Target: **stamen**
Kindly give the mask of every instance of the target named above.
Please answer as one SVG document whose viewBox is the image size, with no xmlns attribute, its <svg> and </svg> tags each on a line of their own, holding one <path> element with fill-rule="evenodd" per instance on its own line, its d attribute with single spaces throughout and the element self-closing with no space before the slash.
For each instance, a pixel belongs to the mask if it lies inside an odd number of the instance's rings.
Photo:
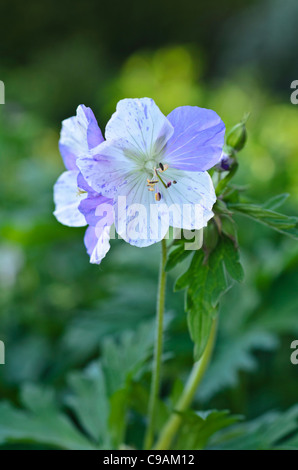
<svg viewBox="0 0 298 470">
<path fill-rule="evenodd" d="M 166 184 L 161 177 L 157 172 L 156 170 L 156 175 L 166 189 L 167 187 L 167 185 Z"/>
<path fill-rule="evenodd" d="M 164 181 L 160 174 L 164 172 L 169 168 L 168 164 L 164 164 L 160 162 L 157 168 L 155 166 L 153 169 L 155 179 L 153 178 L 151 179 L 147 178 L 147 186 L 149 191 L 153 191 L 156 189 L 158 189 L 154 186 L 157 185 L 160 181 L 167 190 L 170 187 L 172 183 L 176 184 L 176 181 L 170 182 L 172 181 Z M 161 194 L 156 192 L 155 196 L 156 200 L 160 200 L 161 196 Z"/>
<path fill-rule="evenodd" d="M 87 193 L 87 191 L 83 190 L 80 188 L 78 188 L 77 195 L 78 196 L 80 196 Z"/>
<path fill-rule="evenodd" d="M 157 169 L 161 172 L 162 172 L 166 171 L 169 167 L 168 164 L 165 164 L 165 165 L 160 162 L 159 164 L 159 168 Z"/>
</svg>

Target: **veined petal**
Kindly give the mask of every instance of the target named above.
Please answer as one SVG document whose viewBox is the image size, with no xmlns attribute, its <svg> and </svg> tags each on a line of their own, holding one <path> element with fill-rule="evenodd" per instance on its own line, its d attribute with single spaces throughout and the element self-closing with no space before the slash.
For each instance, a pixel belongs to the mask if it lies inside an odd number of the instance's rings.
<svg viewBox="0 0 298 470">
<path fill-rule="evenodd" d="M 109 244 L 110 236 L 110 226 L 103 227 L 100 231 L 94 227 L 89 226 L 85 233 L 84 242 L 88 253 L 90 257 L 90 263 L 95 264 L 100 264 L 100 263 L 110 249 L 110 242 Z"/>
<path fill-rule="evenodd" d="M 114 213 L 113 200 L 100 195 L 87 195 L 89 196 L 80 202 L 79 209 L 84 216 L 88 224 L 94 227 L 97 226 L 104 226 L 108 225 L 111 226 L 114 222 Z"/>
<path fill-rule="evenodd" d="M 72 170 L 77 169 L 76 162 L 76 158 L 80 155 L 87 153 L 91 149 L 95 147 L 104 140 L 100 128 L 99 128 L 95 117 L 91 109 L 81 104 L 77 109 L 77 115 L 63 121 L 59 146 L 60 151 L 67 169 Z"/>
<path fill-rule="evenodd" d="M 168 230 L 169 226 L 168 210 L 165 204 L 156 204 L 153 193 L 149 192 L 144 179 L 144 175 L 132 175 L 128 178 L 127 183 L 123 185 L 116 200 L 115 207 L 115 224 L 117 232 L 124 240 L 132 245 L 140 247 L 148 246 L 157 242 L 164 238 Z"/>
<path fill-rule="evenodd" d="M 168 164 L 175 168 L 187 171 L 205 171 L 211 168 L 219 162 L 221 157 L 224 142 L 225 126 L 223 122 L 217 114 L 211 110 L 197 107 L 187 106 L 183 106 L 175 109 L 167 116 L 174 128 L 174 132 L 167 144 L 164 157 Z"/>
<path fill-rule="evenodd" d="M 106 126 L 105 137 L 107 141 L 118 141 L 118 146 L 124 150 L 126 154 L 133 158 L 143 156 L 147 158 L 154 158 L 157 153 L 158 155 L 173 133 L 173 127 L 166 117 L 162 113 L 153 100 L 148 98 L 142 98 L 140 99 L 125 99 L 120 101 L 117 105 L 116 111 Z"/>
<path fill-rule="evenodd" d="M 54 214 L 58 221 L 63 224 L 69 226 L 77 227 L 86 225 L 86 220 L 83 214 L 79 210 L 79 206 L 82 200 L 87 197 L 87 193 L 80 191 L 77 184 L 77 180 L 79 172 L 77 171 L 65 171 L 58 179 L 54 187 L 54 200 L 56 207 Z"/>
<path fill-rule="evenodd" d="M 163 188 L 161 190 L 162 198 L 160 202 L 164 203 L 168 206 L 169 212 L 170 225 L 174 227 L 190 230 L 198 230 L 206 226 L 208 221 L 213 217 L 212 207 L 216 201 L 216 196 L 212 180 L 210 176 L 207 172 L 184 172 L 177 170 L 169 169 L 166 176 L 178 182 L 167 189 Z"/>
<path fill-rule="evenodd" d="M 81 172 L 78 173 L 77 182 L 77 186 L 82 190 L 87 192 L 89 194 L 87 195 L 92 195 L 96 196 L 97 194 L 87 183 L 83 176 Z"/>
<path fill-rule="evenodd" d="M 126 183 L 126 176 L 137 169 L 134 162 L 126 157 L 122 149 L 118 147 L 116 142 L 107 142 L 105 141 L 87 154 L 77 159 L 77 164 L 87 184 L 95 191 L 107 197 L 112 198 L 116 196 L 121 186 Z"/>
</svg>

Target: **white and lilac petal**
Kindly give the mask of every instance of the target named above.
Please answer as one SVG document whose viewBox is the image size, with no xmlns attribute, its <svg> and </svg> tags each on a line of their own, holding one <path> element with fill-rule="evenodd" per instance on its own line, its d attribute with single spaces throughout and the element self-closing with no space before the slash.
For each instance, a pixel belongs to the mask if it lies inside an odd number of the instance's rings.
<svg viewBox="0 0 298 470">
<path fill-rule="evenodd" d="M 139 247 L 145 247 L 156 243 L 166 236 L 169 226 L 168 207 L 164 204 L 156 204 L 153 193 L 148 191 L 144 175 L 132 175 L 121 189 L 121 195 L 118 196 L 115 205 L 115 226 L 119 236 L 132 245 Z"/>
<path fill-rule="evenodd" d="M 84 241 L 87 251 L 87 252 L 90 257 L 90 263 L 95 264 L 99 264 L 106 255 L 110 248 L 110 242 L 109 244 L 110 236 L 110 226 L 104 227 L 100 230 L 95 227 L 89 226 L 85 233 Z"/>
<path fill-rule="evenodd" d="M 148 98 L 142 98 L 140 99 L 125 99 L 120 101 L 117 105 L 116 111 L 106 126 L 105 136 L 106 140 L 114 141 L 118 141 L 118 145 L 127 153 L 131 154 L 132 159 L 136 156 L 153 157 L 160 152 L 173 133 L 173 127 L 169 121 L 162 113 L 153 100 Z"/>
<path fill-rule="evenodd" d="M 80 191 L 77 185 L 78 171 L 65 171 L 58 179 L 54 187 L 54 201 L 56 208 L 54 214 L 59 222 L 67 226 L 78 227 L 86 225 L 86 220 L 83 214 L 80 212 L 79 208 L 80 202 L 87 197 L 87 193 Z"/>
<path fill-rule="evenodd" d="M 88 224 L 92 226 L 111 226 L 114 222 L 114 213 L 113 200 L 97 194 L 98 195 L 87 195 L 89 196 L 80 202 L 79 209 L 84 216 Z"/>
<path fill-rule="evenodd" d="M 79 187 L 82 191 L 86 191 L 88 194 L 88 196 L 96 196 L 98 193 L 95 192 L 88 184 L 84 178 L 81 172 L 78 173 L 77 181 L 78 189 Z"/>
<path fill-rule="evenodd" d="M 87 154 L 77 159 L 77 164 L 87 184 L 96 192 L 111 198 L 115 197 L 123 185 L 125 185 L 127 181 L 127 176 L 136 170 L 136 166 L 134 162 L 126 157 L 122 149 L 118 147 L 117 142 L 107 142 L 105 141 Z"/>
<path fill-rule="evenodd" d="M 162 197 L 161 202 L 163 202 L 169 207 L 169 213 L 170 225 L 174 227 L 190 230 L 199 230 L 207 225 L 207 223 L 213 216 L 212 208 L 216 200 L 215 192 L 212 180 L 210 176 L 207 172 L 183 172 L 178 170 L 168 169 L 167 176 L 178 182 L 171 185 L 169 189 L 161 188 Z"/>
<path fill-rule="evenodd" d="M 197 107 L 187 106 L 183 106 L 175 109 L 167 116 L 174 128 L 174 133 L 167 143 L 164 158 L 171 167 L 187 171 L 205 171 L 217 164 L 220 160 L 224 143 L 225 125 L 216 112 L 211 110 Z"/>
<path fill-rule="evenodd" d="M 95 117 L 91 109 L 81 104 L 77 109 L 77 115 L 63 121 L 59 146 L 60 151 L 67 169 L 72 170 L 77 169 L 76 160 L 78 156 L 86 153 L 91 149 L 97 146 L 104 140 L 100 128 L 99 128 Z"/>
</svg>

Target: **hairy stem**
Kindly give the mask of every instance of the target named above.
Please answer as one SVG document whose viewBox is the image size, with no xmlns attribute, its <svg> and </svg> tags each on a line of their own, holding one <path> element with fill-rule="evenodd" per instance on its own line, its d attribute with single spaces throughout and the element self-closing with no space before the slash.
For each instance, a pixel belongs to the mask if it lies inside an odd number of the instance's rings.
<svg viewBox="0 0 298 470">
<path fill-rule="evenodd" d="M 154 448 L 158 450 L 168 450 L 179 428 L 182 419 L 179 413 L 186 411 L 189 407 L 192 401 L 198 387 L 210 362 L 216 336 L 217 324 L 216 320 L 214 320 L 208 342 L 202 358 L 198 362 L 194 364 L 192 371 L 187 382 L 184 390 L 176 406 L 175 410 L 162 430 L 159 438 Z"/>
<path fill-rule="evenodd" d="M 155 419 L 160 387 L 160 376 L 162 355 L 163 339 L 163 324 L 165 301 L 166 277 L 165 266 L 167 258 L 167 248 L 166 241 L 162 239 L 161 246 L 162 247 L 158 289 L 157 302 L 156 325 L 156 334 L 154 354 L 151 389 L 149 402 L 148 417 L 148 425 L 145 437 L 144 445 L 145 449 L 151 449 L 154 441 Z"/>
</svg>

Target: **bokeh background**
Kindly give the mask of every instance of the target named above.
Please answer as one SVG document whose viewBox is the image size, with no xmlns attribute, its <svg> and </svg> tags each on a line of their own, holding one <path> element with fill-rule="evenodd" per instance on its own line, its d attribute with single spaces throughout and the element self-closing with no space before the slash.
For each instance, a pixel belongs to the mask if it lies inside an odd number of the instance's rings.
<svg viewBox="0 0 298 470">
<path fill-rule="evenodd" d="M 64 228 L 53 217 L 52 186 L 64 167 L 57 148 L 61 121 L 75 114 L 76 106 L 82 103 L 92 107 L 103 130 L 118 100 L 125 97 L 152 96 L 165 114 L 180 105 L 196 105 L 213 109 L 222 117 L 228 129 L 241 120 L 246 112 L 252 113 L 248 122 L 248 144 L 240 156 L 240 168 L 236 182 L 248 185 L 248 194 L 253 199 L 264 202 L 273 195 L 289 192 L 286 213 L 297 214 L 298 192 L 298 110 L 290 101 L 290 83 L 298 77 L 297 42 L 298 4 L 296 0 L 211 0 L 207 2 L 191 0 L 112 1 L 104 2 L 96 0 L 52 2 L 1 0 L 0 78 L 6 85 L 6 104 L 0 106 L 0 339 L 6 343 L 6 366 L 0 366 L 0 396 L 18 405 L 21 386 L 29 382 L 52 386 L 63 395 L 69 372 L 83 367 L 100 354 L 102 339 L 136 326 L 154 316 L 159 250 L 156 246 L 141 250 L 115 240 L 109 254 L 100 267 L 90 265 L 83 244 L 83 229 Z M 285 410 L 297 402 L 298 367 L 290 363 L 290 343 L 298 337 L 298 243 L 239 217 L 239 237 L 246 274 L 245 283 L 232 289 L 222 303 L 219 335 L 214 360 L 197 396 L 197 406 L 203 409 L 217 407 L 253 418 L 271 409 Z M 165 386 L 178 377 L 184 379 L 192 363 L 192 345 L 189 339 L 183 309 L 183 295 L 172 293 L 172 285 L 180 267 L 169 278 L 167 308 L 172 319 L 166 343 Z"/>
</svg>

